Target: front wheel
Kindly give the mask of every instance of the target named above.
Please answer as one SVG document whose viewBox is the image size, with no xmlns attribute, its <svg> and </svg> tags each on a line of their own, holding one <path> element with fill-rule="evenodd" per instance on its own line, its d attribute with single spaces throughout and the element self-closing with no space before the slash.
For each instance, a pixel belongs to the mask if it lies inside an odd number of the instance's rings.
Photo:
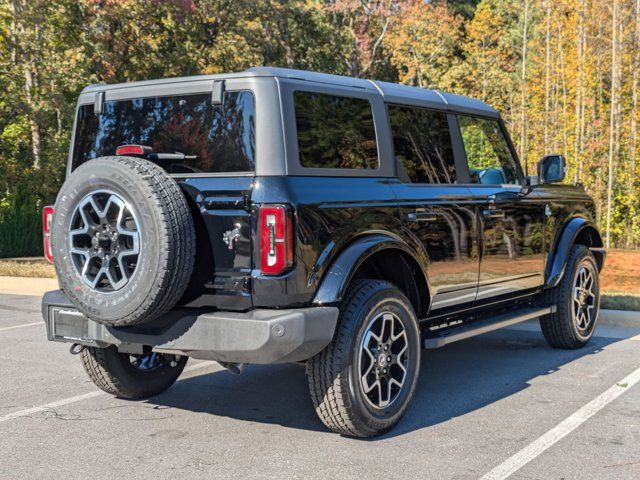
<svg viewBox="0 0 640 480">
<path fill-rule="evenodd" d="M 400 419 L 406 410 L 413 396 L 420 368 L 420 334 L 415 314 L 407 298 L 394 286 L 388 282 L 371 280 L 358 283 L 349 291 L 342 304 L 339 322 L 334 339 L 325 349 L 307 362 L 307 373 L 311 396 L 316 412 L 325 425 L 333 431 L 349 436 L 368 437 L 379 435 L 391 429 Z"/>
<path fill-rule="evenodd" d="M 567 263 L 564 275 L 559 284 L 546 292 L 545 303 L 549 305 L 556 305 L 556 312 L 539 318 L 542 331 L 548 343 L 555 348 L 572 349 L 579 348 L 587 344 L 593 335 L 596 325 L 600 302 L 598 270 L 594 256 L 586 246 L 578 244 L 572 247 Z"/>
<path fill-rule="evenodd" d="M 128 399 L 141 399 L 150 397 L 163 392 L 173 385 L 185 367 L 188 357 L 150 352 L 138 355 L 119 353 L 115 346 L 104 348 L 85 347 L 81 354 L 81 361 L 86 373 L 95 385 L 104 391 L 118 397 Z"/>
</svg>

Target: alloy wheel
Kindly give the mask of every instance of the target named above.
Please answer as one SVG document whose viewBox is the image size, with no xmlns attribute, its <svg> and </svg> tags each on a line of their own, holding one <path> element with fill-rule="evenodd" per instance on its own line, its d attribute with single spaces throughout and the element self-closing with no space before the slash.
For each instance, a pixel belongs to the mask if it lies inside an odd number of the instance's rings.
<svg viewBox="0 0 640 480">
<path fill-rule="evenodd" d="M 364 397 L 371 406 L 377 409 L 385 408 L 391 405 L 398 397 L 407 379 L 408 352 L 408 340 L 407 333 L 400 319 L 394 314 L 390 312 L 383 312 L 376 316 L 369 324 L 362 338 L 359 351 L 359 362 L 360 386 Z"/>
<path fill-rule="evenodd" d="M 579 266 L 574 281 L 572 292 L 572 309 L 573 317 L 576 327 L 582 332 L 588 331 L 595 319 L 597 298 L 595 290 L 596 286 L 596 276 L 594 268 L 591 262 L 583 261 Z"/>
<path fill-rule="evenodd" d="M 84 197 L 74 210 L 69 230 L 69 249 L 75 269 L 85 284 L 95 290 L 108 293 L 119 290 L 128 284 L 136 269 L 140 253 L 140 228 L 132 208 L 121 196 L 111 191 L 97 190 Z"/>
</svg>

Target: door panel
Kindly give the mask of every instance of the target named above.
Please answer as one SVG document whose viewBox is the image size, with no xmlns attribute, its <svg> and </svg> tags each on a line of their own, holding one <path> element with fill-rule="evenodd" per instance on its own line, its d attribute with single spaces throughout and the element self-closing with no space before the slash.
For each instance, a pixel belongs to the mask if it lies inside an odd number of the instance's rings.
<svg viewBox="0 0 640 480">
<path fill-rule="evenodd" d="M 429 259 L 428 276 L 434 296 L 430 312 L 438 314 L 459 308 L 466 303 L 471 303 L 475 300 L 478 276 L 478 239 L 474 199 L 471 193 L 466 187 L 455 185 L 431 185 L 398 183 L 391 185 L 399 203 L 400 214 L 408 234 L 413 236 L 425 249 Z"/>
<path fill-rule="evenodd" d="M 482 303 L 496 297 L 516 296 L 543 283 L 544 254 L 543 223 L 544 212 L 539 196 L 535 193 L 524 194 L 521 185 L 523 181 L 522 172 L 508 135 L 500 119 L 458 115 L 458 126 L 465 153 L 470 183 L 469 188 L 476 202 L 480 234 L 481 248 L 479 282 L 476 303 Z"/>
<path fill-rule="evenodd" d="M 477 203 L 481 234 L 481 248 L 480 271 L 477 302 L 481 302 L 491 297 L 521 293 L 526 290 L 538 287 L 543 284 L 544 260 L 544 250 L 543 227 L 544 210 L 538 195 L 534 193 L 518 198 L 519 186 L 507 186 L 475 185 L 469 187 Z M 513 194 L 510 199 L 499 199 L 500 195 Z M 495 201 L 491 200 L 494 195 L 499 198 Z"/>
</svg>

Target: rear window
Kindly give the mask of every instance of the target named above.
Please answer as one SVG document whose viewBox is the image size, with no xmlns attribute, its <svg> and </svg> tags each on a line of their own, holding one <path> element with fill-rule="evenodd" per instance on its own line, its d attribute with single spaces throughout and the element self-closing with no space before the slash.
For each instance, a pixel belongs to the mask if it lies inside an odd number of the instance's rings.
<svg viewBox="0 0 640 480">
<path fill-rule="evenodd" d="M 103 156 L 114 155 L 118 146 L 128 144 L 138 144 L 150 146 L 154 152 L 163 153 L 179 152 L 196 157 L 161 165 L 170 173 L 246 172 L 255 170 L 255 110 L 253 93 L 247 91 L 225 92 L 222 105 L 211 105 L 211 94 L 202 94 L 166 97 L 155 97 L 105 102 L 103 114 L 94 115 L 93 105 L 84 105 L 79 108 L 73 154 L 73 168 L 91 159 Z"/>
<path fill-rule="evenodd" d="M 295 91 L 294 96 L 300 166 L 308 168 L 369 169 L 378 169 L 378 153 L 373 115 L 370 101 L 363 99 L 309 92 Z"/>
</svg>

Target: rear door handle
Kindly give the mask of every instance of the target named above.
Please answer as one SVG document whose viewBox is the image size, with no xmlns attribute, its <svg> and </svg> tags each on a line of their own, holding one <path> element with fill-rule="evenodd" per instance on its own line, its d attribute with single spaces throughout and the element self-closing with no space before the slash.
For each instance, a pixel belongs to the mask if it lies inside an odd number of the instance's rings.
<svg viewBox="0 0 640 480">
<path fill-rule="evenodd" d="M 407 214 L 407 218 L 409 222 L 425 222 L 436 221 L 437 217 L 436 213 L 431 211 L 415 211 Z"/>
<path fill-rule="evenodd" d="M 481 211 L 484 218 L 491 219 L 501 219 L 505 218 L 505 214 L 504 210 L 496 209 L 486 209 Z"/>
</svg>

